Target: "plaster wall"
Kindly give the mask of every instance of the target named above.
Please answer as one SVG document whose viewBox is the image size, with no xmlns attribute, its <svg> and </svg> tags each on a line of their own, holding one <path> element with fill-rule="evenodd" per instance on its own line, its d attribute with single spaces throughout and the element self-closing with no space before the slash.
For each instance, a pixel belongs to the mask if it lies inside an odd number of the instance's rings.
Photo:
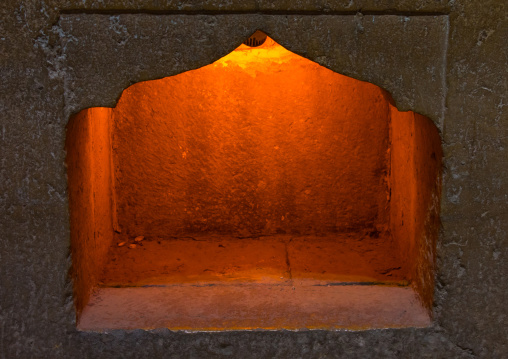
<svg viewBox="0 0 508 359">
<path fill-rule="evenodd" d="M 498 0 L 479 2 L 410 0 L 404 1 L 255 1 L 157 2 L 43 0 L 39 1 L 5 1 L 0 6 L 0 108 L 2 114 L 0 128 L 0 356 L 5 357 L 225 357 L 327 357 L 506 358 L 508 350 L 505 332 L 508 316 L 506 305 L 508 238 L 507 89 L 506 81 L 508 24 L 506 2 Z M 437 261 L 433 325 L 429 328 L 346 332 L 342 331 L 185 333 L 165 330 L 98 333 L 77 332 L 69 271 L 70 218 L 65 161 L 65 128 L 71 115 L 89 107 L 104 106 L 113 107 L 123 89 L 136 82 L 160 78 L 205 65 L 231 51 L 257 28 L 262 28 L 284 46 L 339 73 L 376 84 L 391 93 L 399 110 L 413 110 L 431 118 L 440 130 L 443 148 L 443 183 Z"/>
</svg>

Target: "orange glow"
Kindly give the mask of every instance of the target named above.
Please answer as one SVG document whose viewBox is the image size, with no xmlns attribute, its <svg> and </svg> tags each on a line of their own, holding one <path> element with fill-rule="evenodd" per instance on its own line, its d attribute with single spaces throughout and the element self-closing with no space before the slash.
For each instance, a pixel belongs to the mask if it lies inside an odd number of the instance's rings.
<svg viewBox="0 0 508 359">
<path fill-rule="evenodd" d="M 297 60 L 301 58 L 278 44 L 268 37 L 264 44 L 262 46 L 253 48 L 242 44 L 239 47 L 229 54 L 218 60 L 211 65 L 213 68 L 230 66 L 239 67 L 246 73 L 254 77 L 255 77 L 257 72 L 269 73 L 277 70 L 277 67 L 272 65 L 280 65 L 289 63 L 293 60 Z"/>
<path fill-rule="evenodd" d="M 126 89 L 114 109 L 86 109 L 71 120 L 67 134 L 70 204 L 77 313 L 85 309 L 82 329 L 166 326 L 174 329 L 295 328 L 357 328 L 426 325 L 428 318 L 424 311 L 432 305 L 432 273 L 440 190 L 440 137 L 434 125 L 422 115 L 398 112 L 387 94 L 377 86 L 340 75 L 293 53 L 268 38 L 261 47 L 242 46 L 208 66 L 171 77 L 136 84 Z M 173 288 L 175 292 L 159 294 L 178 302 L 182 290 L 198 298 L 205 294 L 196 287 L 214 285 L 211 295 L 226 309 L 235 298 L 224 299 L 227 292 L 250 296 L 247 306 L 228 317 L 195 323 L 182 317 L 165 322 L 133 319 L 128 325 L 120 321 L 95 323 L 110 308 L 86 307 L 92 289 L 124 288 L 103 305 L 115 307 L 131 295 L 146 299 L 146 293 L 125 288 L 149 285 Z M 399 321 L 367 312 L 380 303 L 379 298 L 395 298 L 401 295 L 406 299 L 393 309 L 412 313 Z M 358 303 L 347 321 L 341 323 L 340 310 L 329 307 L 338 300 Z M 246 319 L 261 302 L 273 311 L 270 321 Z M 291 318 L 276 316 L 285 300 L 296 306 Z M 374 283 L 368 295 L 356 297 L 355 284 Z M 273 293 L 295 287 L 300 293 L 294 297 Z M 319 313 L 314 320 L 306 317 L 311 301 Z M 206 302 L 195 305 L 194 314 L 205 309 Z M 151 309 L 160 316 L 163 306 Z M 417 304 L 413 289 L 421 302 Z"/>
</svg>

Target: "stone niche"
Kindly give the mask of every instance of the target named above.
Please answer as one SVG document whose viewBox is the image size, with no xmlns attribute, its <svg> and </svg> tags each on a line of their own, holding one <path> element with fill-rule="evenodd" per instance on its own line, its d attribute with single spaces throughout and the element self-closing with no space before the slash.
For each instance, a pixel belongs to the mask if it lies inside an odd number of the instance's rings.
<svg viewBox="0 0 508 359">
<path fill-rule="evenodd" d="M 203 67 L 161 79 L 136 83 L 124 90 L 115 108 L 88 108 L 73 116 L 68 124 L 66 145 L 71 217 L 71 241 L 75 302 L 80 330 L 171 328 L 177 330 L 299 329 L 356 329 L 430 326 L 434 279 L 435 246 L 438 232 L 441 183 L 441 142 L 438 130 L 428 118 L 413 112 L 399 112 L 387 92 L 372 84 L 341 75 L 293 53 L 268 37 L 265 41 L 248 41 L 221 59 Z"/>
</svg>

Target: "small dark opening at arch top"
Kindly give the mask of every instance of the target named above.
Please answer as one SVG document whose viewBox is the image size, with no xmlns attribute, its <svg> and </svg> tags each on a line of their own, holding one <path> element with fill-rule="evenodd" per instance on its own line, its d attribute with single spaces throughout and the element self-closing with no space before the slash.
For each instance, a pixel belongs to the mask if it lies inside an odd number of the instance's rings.
<svg viewBox="0 0 508 359">
<path fill-rule="evenodd" d="M 244 44 L 251 47 L 256 47 L 261 46 L 266 40 L 267 36 L 268 35 L 263 32 L 259 30 L 253 34 L 246 40 L 242 43 Z"/>
</svg>

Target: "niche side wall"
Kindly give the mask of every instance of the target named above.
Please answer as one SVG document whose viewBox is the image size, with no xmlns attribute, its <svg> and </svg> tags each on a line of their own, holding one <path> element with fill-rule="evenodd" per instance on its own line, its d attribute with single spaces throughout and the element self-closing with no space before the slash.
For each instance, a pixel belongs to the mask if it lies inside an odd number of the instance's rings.
<svg viewBox="0 0 508 359">
<path fill-rule="evenodd" d="M 391 170 L 390 183 L 391 187 L 390 220 L 391 233 L 399 247 L 402 267 L 426 308 L 430 310 L 432 303 L 434 284 L 435 251 L 439 228 L 439 212 L 441 189 L 441 170 L 442 152 L 440 135 L 435 125 L 427 118 L 413 112 L 400 112 L 390 103 L 391 131 Z"/>
<path fill-rule="evenodd" d="M 71 270 L 71 275 L 74 282 L 74 297 L 78 316 L 86 304 L 93 289 L 97 284 L 106 259 L 108 249 L 113 239 L 114 208 L 113 203 L 113 185 L 111 155 L 111 117 L 112 109 L 106 108 L 93 108 L 81 112 L 71 118 L 67 127 L 66 150 L 67 154 L 66 161 L 68 173 L 71 235 L 71 254 L 73 258 L 73 266 Z"/>
</svg>

